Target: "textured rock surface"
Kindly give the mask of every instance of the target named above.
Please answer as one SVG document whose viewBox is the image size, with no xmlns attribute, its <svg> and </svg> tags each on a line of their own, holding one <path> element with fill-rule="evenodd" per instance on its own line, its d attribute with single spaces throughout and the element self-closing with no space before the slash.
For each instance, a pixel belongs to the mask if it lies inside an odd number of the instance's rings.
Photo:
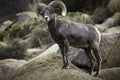
<svg viewBox="0 0 120 80">
<path fill-rule="evenodd" d="M 49 54 L 46 58 L 46 56 L 44 57 L 35 59 L 31 62 L 18 69 L 18 70 L 11 75 L 8 76 L 10 77 L 6 77 L 7 79 L 8 80 L 30 80 L 28 79 L 35 80 L 89 80 L 87 79 L 92 80 L 100 80 L 99 78 L 95 78 L 91 76 L 80 70 L 74 66 L 70 64 L 70 69 L 66 70 L 61 70 L 62 62 L 62 58 L 60 54 L 55 54 L 57 53 L 50 55 Z"/>
<path fill-rule="evenodd" d="M 88 69 L 92 66 L 89 65 L 91 64 L 87 56 L 86 55 L 86 54 L 83 49 L 70 48 L 69 54 L 70 54 L 69 58 L 73 64 L 79 67 L 80 68 L 84 68 Z"/>
<path fill-rule="evenodd" d="M 116 33 L 120 33 L 120 26 L 115 26 L 117 27 L 113 27 L 106 30 L 105 33 L 109 33 L 113 34 Z"/>
<path fill-rule="evenodd" d="M 114 34 L 107 33 L 103 33 L 102 36 L 101 46 L 100 44 L 101 48 L 100 46 L 100 52 L 103 59 L 102 63 L 105 64 L 106 64 L 107 58 L 108 60 L 108 56 L 110 53 L 109 52 L 114 44 L 119 34 L 114 33 Z M 106 65 L 101 65 L 104 67 Z"/>
<path fill-rule="evenodd" d="M 108 59 L 107 58 L 108 67 L 120 67 L 120 34 L 119 37 L 117 39 L 109 52 Z"/>
<path fill-rule="evenodd" d="M 99 73 L 101 73 L 99 77 L 103 80 L 120 80 L 120 67 L 116 68 L 112 68 L 108 69 L 110 68 L 101 70 L 101 72 Z"/>
<path fill-rule="evenodd" d="M 9 20 L 6 21 L 5 21 L 1 24 L 0 25 L 0 31 L 4 31 L 8 28 L 13 24 L 13 22 Z"/>
<path fill-rule="evenodd" d="M 26 63 L 28 63 L 24 60 L 20 60 L 10 59 L 6 59 L 4 60 L 0 60 L 0 78 L 4 77 L 9 74 L 10 74 L 20 67 Z"/>
</svg>

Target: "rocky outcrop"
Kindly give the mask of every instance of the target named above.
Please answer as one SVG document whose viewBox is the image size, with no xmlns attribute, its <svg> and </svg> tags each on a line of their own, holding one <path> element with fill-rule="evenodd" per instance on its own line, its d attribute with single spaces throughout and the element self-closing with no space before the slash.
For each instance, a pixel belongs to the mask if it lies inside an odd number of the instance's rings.
<svg viewBox="0 0 120 80">
<path fill-rule="evenodd" d="M 6 78 L 6 80 L 25 80 L 29 79 L 36 80 L 56 80 L 60 79 L 65 80 L 69 80 L 67 79 L 71 80 L 75 79 L 76 80 L 102 80 L 100 79 L 107 80 L 116 80 L 120 79 L 119 76 L 119 68 L 107 69 L 105 69 L 101 70 L 100 75 L 99 77 L 102 79 L 96 78 L 95 78 L 86 73 L 80 69 L 79 69 L 70 63 L 70 69 L 66 70 L 61 70 L 61 66 L 63 65 L 62 61 L 62 57 L 61 54 L 56 53 L 58 50 L 59 48 L 56 44 L 54 45 L 44 52 L 39 55 L 38 57 L 34 58 L 31 60 L 26 64 L 11 74 L 8 74 Z M 69 58 L 73 58 L 72 60 L 74 60 L 74 59 L 79 62 L 81 63 L 79 64 L 82 65 L 84 64 L 80 64 L 82 63 L 85 63 L 84 65 L 88 64 L 88 63 L 85 62 L 89 61 L 88 62 L 90 61 L 86 59 L 88 58 L 86 57 L 84 52 L 82 50 L 78 49 L 78 50 L 73 48 L 69 49 L 71 50 L 69 54 Z M 74 53 L 75 54 L 79 57 L 79 59 L 74 58 L 76 56 L 70 56 Z M 79 51 L 81 52 L 80 55 L 82 56 L 79 56 L 77 55 Z M 115 57 L 113 58 L 117 60 L 120 58 L 115 58 Z M 120 40 L 116 40 L 119 41 L 120 41 Z M 83 59 L 84 57 L 84 61 Z M 115 61 L 114 59 L 113 61 Z M 82 61 L 79 61 L 80 60 Z M 109 77 L 110 76 L 112 77 Z"/>
<path fill-rule="evenodd" d="M 119 25 L 120 19 L 120 13 L 115 13 L 113 16 L 107 19 L 101 24 L 96 24 L 95 26 L 102 32 L 103 32 L 108 29 L 112 27 L 119 26 L 120 24 Z"/>
<path fill-rule="evenodd" d="M 13 24 L 13 21 L 7 20 L 8 21 L 4 21 L 1 25 L 0 23 L 0 31 L 4 31 Z"/>
<path fill-rule="evenodd" d="M 101 70 L 101 72 L 99 73 L 101 73 L 99 77 L 103 80 L 119 80 L 120 78 L 120 67 L 116 68 L 110 68 Z"/>
<path fill-rule="evenodd" d="M 119 34 L 120 32 L 120 26 L 115 26 L 117 27 L 113 27 L 106 30 L 105 33 L 115 34 Z"/>
<path fill-rule="evenodd" d="M 83 49 L 78 49 L 71 47 L 69 53 L 69 58 L 73 64 L 80 68 L 83 68 L 88 70 L 91 66 L 90 60 L 88 58 L 86 54 Z"/>
<path fill-rule="evenodd" d="M 108 59 L 107 58 L 108 67 L 120 67 L 120 34 L 119 36 L 116 40 L 114 44 L 109 52 Z"/>
<path fill-rule="evenodd" d="M 20 60 L 10 59 L 6 59 L 4 60 L 0 60 L 0 78 L 2 80 L 1 78 L 3 78 L 7 75 L 12 73 L 13 72 L 17 69 L 21 67 L 23 65 L 27 63 L 28 62 L 24 60 Z"/>
<path fill-rule="evenodd" d="M 51 55 L 53 53 L 57 53 L 58 49 L 59 51 L 59 46 L 56 44 L 53 45 L 42 53 L 38 56 L 28 61 L 30 62 L 36 59 L 44 57 L 48 55 Z"/>
<path fill-rule="evenodd" d="M 39 58 L 35 59 L 31 62 L 30 62 L 17 70 L 11 75 L 8 76 L 6 80 L 30 80 L 28 79 L 35 80 L 60 80 L 58 79 L 63 80 L 86 80 L 90 79 L 88 80 L 100 80 L 99 78 L 95 78 L 84 72 L 80 70 L 71 64 L 70 65 L 70 69 L 66 70 L 61 70 L 61 67 L 63 63 L 62 62 L 62 58 L 60 54 L 52 53 L 54 54 L 49 55 Z"/>
<path fill-rule="evenodd" d="M 102 40 L 100 46 L 100 52 L 103 60 L 102 61 L 103 64 L 106 64 L 106 62 L 110 53 L 109 52 L 114 44 L 118 36 L 118 34 L 114 34 L 104 33 L 102 35 Z M 105 67 L 105 65 L 101 65 L 104 67 Z"/>
</svg>

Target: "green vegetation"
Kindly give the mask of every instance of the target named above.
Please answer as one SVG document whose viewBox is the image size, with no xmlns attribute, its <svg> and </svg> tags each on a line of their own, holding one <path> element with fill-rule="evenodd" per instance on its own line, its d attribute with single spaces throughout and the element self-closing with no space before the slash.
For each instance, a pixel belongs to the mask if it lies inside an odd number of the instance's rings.
<svg viewBox="0 0 120 80">
<path fill-rule="evenodd" d="M 6 31 L 0 31 L 0 41 L 3 41 L 6 36 L 7 36 L 8 32 Z"/>
<path fill-rule="evenodd" d="M 25 45 L 21 44 L 18 43 L 18 40 L 16 40 L 9 42 L 5 42 L 4 45 L 1 45 L 0 43 L 0 59 L 12 58 L 19 59 L 24 59 L 26 54 L 24 53 L 26 53 L 26 49 Z"/>
<path fill-rule="evenodd" d="M 31 25 L 35 28 L 32 30 L 31 37 L 31 42 L 30 40 L 31 43 L 29 44 L 33 45 L 30 47 L 37 47 L 50 46 L 53 42 L 53 41 L 51 37 L 46 24 L 48 23 L 46 23 L 42 20 L 40 20 L 40 21 L 33 25 Z"/>
<path fill-rule="evenodd" d="M 14 38 L 22 38 L 28 34 L 32 32 L 30 31 L 34 28 L 30 27 L 36 22 L 34 20 L 31 20 L 23 22 L 20 23 L 18 22 L 13 25 L 8 31 L 9 32 L 9 36 L 11 39 Z"/>
</svg>

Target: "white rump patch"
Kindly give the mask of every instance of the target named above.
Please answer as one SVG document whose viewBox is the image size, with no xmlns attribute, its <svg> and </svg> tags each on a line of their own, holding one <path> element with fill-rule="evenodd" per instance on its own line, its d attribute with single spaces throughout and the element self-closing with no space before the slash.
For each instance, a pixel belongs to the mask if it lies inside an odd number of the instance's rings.
<svg viewBox="0 0 120 80">
<path fill-rule="evenodd" d="M 101 40 L 101 34 L 99 30 L 95 27 L 95 29 L 99 36 L 99 44 Z"/>
</svg>

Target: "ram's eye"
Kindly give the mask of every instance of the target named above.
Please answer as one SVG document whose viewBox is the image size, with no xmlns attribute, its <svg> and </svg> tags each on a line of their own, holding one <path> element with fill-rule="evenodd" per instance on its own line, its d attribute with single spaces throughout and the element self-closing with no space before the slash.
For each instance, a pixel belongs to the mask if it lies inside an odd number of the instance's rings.
<svg viewBox="0 0 120 80">
<path fill-rule="evenodd" d="M 45 14 L 41 12 L 40 14 L 43 15 Z"/>
</svg>

